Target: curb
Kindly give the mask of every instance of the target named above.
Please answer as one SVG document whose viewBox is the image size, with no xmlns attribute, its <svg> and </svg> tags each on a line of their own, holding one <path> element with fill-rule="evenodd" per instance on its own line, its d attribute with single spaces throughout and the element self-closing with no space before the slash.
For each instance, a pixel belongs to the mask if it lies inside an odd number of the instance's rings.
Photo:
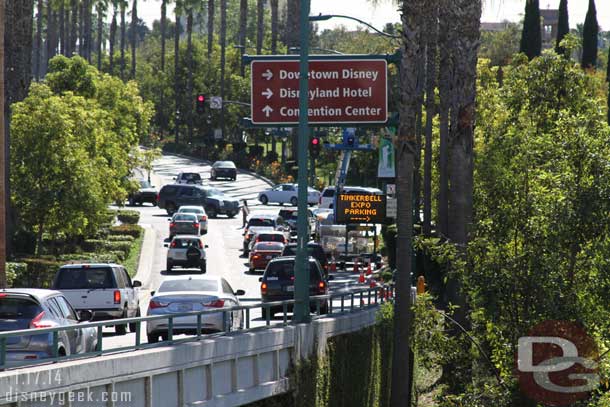
<svg viewBox="0 0 610 407">
<path fill-rule="evenodd" d="M 162 154 L 167 156 L 172 155 L 178 157 L 183 158 L 202 163 L 210 165 L 213 163 L 209 160 L 198 158 L 191 156 L 177 153 L 173 153 L 163 152 Z M 263 181 L 267 183 L 272 186 L 277 184 L 269 179 L 265 177 L 251 171 L 239 168 L 237 169 L 241 172 L 247 174 Z"/>
<path fill-rule="evenodd" d="M 156 232 L 150 225 L 140 225 L 144 230 L 144 236 L 138 261 L 137 272 L 132 279 L 141 281 L 144 286 L 150 279 L 152 269 L 153 253 L 155 248 Z"/>
</svg>

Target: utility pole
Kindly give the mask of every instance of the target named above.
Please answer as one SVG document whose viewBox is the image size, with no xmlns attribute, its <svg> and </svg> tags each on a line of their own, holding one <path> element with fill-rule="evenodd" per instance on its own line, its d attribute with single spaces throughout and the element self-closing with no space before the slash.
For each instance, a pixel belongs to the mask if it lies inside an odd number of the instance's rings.
<svg viewBox="0 0 610 407">
<path fill-rule="evenodd" d="M 6 227 L 6 202 L 10 198 L 6 196 L 6 169 L 7 149 L 5 133 L 5 88 L 4 69 L 5 65 L 4 60 L 4 38 L 5 16 L 5 0 L 0 0 L 0 157 L 3 161 L 0 165 L 0 288 L 7 288 L 6 269 L 6 248 L 7 244 Z"/>
<path fill-rule="evenodd" d="M 309 283 L 310 279 L 307 246 L 308 241 L 307 220 L 307 157 L 309 138 L 308 109 L 308 81 L 309 65 L 308 61 L 309 47 L 309 22 L 310 0 L 300 0 L 300 72 L 299 87 L 300 91 L 299 100 L 298 154 L 298 194 L 297 248 L 295 274 L 295 291 L 294 320 L 298 323 L 310 322 Z"/>
</svg>

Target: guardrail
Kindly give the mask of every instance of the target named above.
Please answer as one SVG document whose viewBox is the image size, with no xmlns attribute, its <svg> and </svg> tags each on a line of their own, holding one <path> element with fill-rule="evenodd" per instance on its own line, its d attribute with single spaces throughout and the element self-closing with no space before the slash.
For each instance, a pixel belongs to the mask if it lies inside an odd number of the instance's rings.
<svg viewBox="0 0 610 407">
<path fill-rule="evenodd" d="M 246 324 L 238 330 L 250 331 L 289 324 L 288 309 L 295 304 L 295 300 L 283 300 L 285 301 L 264 302 L 248 305 L 243 305 L 213 310 L 193 311 L 168 315 L 160 315 L 79 323 L 74 325 L 50 328 L 39 328 L 0 332 L 0 370 L 9 369 L 45 363 L 53 363 L 73 359 L 99 356 L 104 354 L 130 351 L 198 340 L 203 337 L 226 334 L 231 332 L 230 313 L 242 311 L 242 319 Z M 379 285 L 375 287 L 343 290 L 340 292 L 310 297 L 310 307 L 313 303 L 316 309 L 313 318 L 323 317 L 322 310 L 324 303 L 328 304 L 328 315 L 349 313 L 381 304 L 394 299 L 394 285 Z M 7 361 L 8 338 L 51 334 L 52 348 L 52 354 L 47 358 L 23 361 Z M 94 351 L 63 356 L 59 355 L 59 333 L 63 331 L 68 332 L 93 326 L 97 331 L 97 345 Z M 104 341 L 103 328 L 131 324 L 136 323 L 134 344 L 117 348 L 104 349 Z M 156 343 L 142 343 L 141 338 L 141 323 L 154 320 L 168 320 L 168 331 L 167 338 Z M 196 334 L 184 338 L 174 339 L 174 320 L 177 318 L 197 316 Z M 210 334 L 203 333 L 203 317 L 212 314 L 217 315 L 223 313 L 223 330 Z M 252 314 L 253 309 L 263 309 L 265 326 L 251 327 Z M 276 323 L 272 323 L 271 316 L 271 308 L 282 307 L 283 318 Z M 333 310 L 333 301 L 341 302 Z"/>
</svg>

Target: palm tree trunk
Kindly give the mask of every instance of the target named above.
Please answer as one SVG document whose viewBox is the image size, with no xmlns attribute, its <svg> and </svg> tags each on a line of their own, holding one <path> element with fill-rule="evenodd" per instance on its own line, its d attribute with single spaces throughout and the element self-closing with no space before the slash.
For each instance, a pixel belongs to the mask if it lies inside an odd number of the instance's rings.
<svg viewBox="0 0 610 407">
<path fill-rule="evenodd" d="M 120 73 L 121 79 L 125 79 L 125 58 L 126 36 L 126 5 L 124 0 L 120 0 Z"/>
<path fill-rule="evenodd" d="M 278 29 L 278 0 L 271 0 L 271 53 L 275 55 L 277 51 Z"/>
<path fill-rule="evenodd" d="M 248 7 L 248 0 L 240 0 L 239 28 L 238 42 L 241 49 L 241 55 L 247 53 L 246 46 L 247 23 Z M 242 78 L 245 74 L 245 65 L 242 60 L 240 63 L 240 71 Z"/>
<path fill-rule="evenodd" d="M 38 0 L 37 5 L 37 21 L 36 38 L 34 50 L 34 70 L 33 75 L 36 80 L 40 79 L 41 68 L 41 64 L 42 40 L 43 14 L 43 0 Z"/>
<path fill-rule="evenodd" d="M 166 33 L 167 19 L 167 0 L 162 0 L 161 5 L 161 18 L 160 22 L 161 40 L 161 70 L 162 74 L 165 74 Z M 164 136 L 165 120 L 161 120 L 164 116 L 164 89 L 163 85 L 160 89 L 160 107 L 157 111 L 158 116 L 158 123 L 160 124 L 161 140 Z M 162 77 L 165 78 L 165 75 Z"/>
<path fill-rule="evenodd" d="M 220 65 L 221 71 L 220 75 L 221 87 L 220 94 L 221 92 L 221 98 L 224 102 L 225 99 L 225 74 L 226 52 L 226 40 L 227 18 L 227 0 L 221 0 L 220 7 L 221 16 L 220 39 L 221 52 Z M 220 118 L 220 124 L 221 132 L 223 139 L 225 136 L 225 111 L 224 104 L 223 102 L 222 106 Z"/>
<path fill-rule="evenodd" d="M 177 3 L 175 9 L 175 24 L 174 47 L 174 83 L 175 105 L 175 118 L 174 123 L 175 137 L 175 141 L 176 147 L 179 143 L 179 137 L 180 115 L 179 113 L 181 96 L 180 92 L 179 79 L 179 50 L 180 28 L 180 9 Z"/>
<path fill-rule="evenodd" d="M 256 47 L 256 51 L 258 55 L 262 54 L 263 43 L 264 37 L 264 0 L 257 0 L 257 30 Z"/>
<path fill-rule="evenodd" d="M 96 7 L 97 15 L 97 45 L 96 43 L 97 49 L 97 68 L 101 73 L 102 65 L 102 53 L 103 31 L 104 13 L 105 11 L 103 2 L 98 0 Z"/>
<path fill-rule="evenodd" d="M 71 0 L 71 19 L 70 38 L 69 57 L 76 53 L 76 48 L 78 37 L 78 11 L 79 9 L 78 4 L 78 0 Z"/>
<path fill-rule="evenodd" d="M 116 38 L 117 24 L 117 4 L 116 0 L 113 0 L 113 14 L 110 27 L 109 40 L 109 72 L 114 75 L 114 51 Z"/>
<path fill-rule="evenodd" d="M 45 77 L 48 67 L 48 61 L 56 55 L 57 51 L 58 44 L 57 21 L 57 11 L 53 10 L 53 3 L 49 1 L 47 4 L 47 30 L 46 57 L 41 67 L 41 77 Z"/>
<path fill-rule="evenodd" d="M 397 215 L 396 278 L 396 288 L 394 322 L 394 347 L 392 364 L 391 407 L 411 406 L 412 354 L 409 343 L 412 317 L 411 312 L 411 285 L 412 263 L 413 180 L 416 148 L 416 115 L 420 99 L 418 93 L 418 70 L 423 69 L 412 61 L 420 61 L 423 50 L 419 41 L 423 24 L 422 10 L 426 0 L 403 0 L 401 8 L 403 32 L 403 38 L 401 75 L 401 99 L 399 133 L 396 141 L 397 153 L 397 168 L 396 179 L 398 211 Z"/>
<path fill-rule="evenodd" d="M 137 0 L 133 0 L 132 14 L 131 35 L 131 50 L 132 54 L 131 67 L 131 78 L 135 80 L 136 74 L 136 55 L 137 33 L 137 24 L 138 20 L 137 13 Z"/>
<path fill-rule="evenodd" d="M 449 237 L 457 247 L 462 257 L 466 257 L 466 248 L 469 241 L 469 229 L 472 223 L 473 209 L 474 131 L 476 87 L 476 72 L 480 33 L 481 0 L 457 0 L 455 16 L 461 16 L 456 20 L 455 73 L 456 77 L 460 79 L 460 87 L 456 90 L 457 112 L 457 121 L 453 127 L 456 131 L 450 142 L 450 197 Z M 449 300 L 460 307 L 455 312 L 455 319 L 464 326 L 468 326 L 466 299 L 458 279 L 449 277 L 447 285 Z"/>
<path fill-rule="evenodd" d="M 87 61 L 91 64 L 92 44 L 92 5 L 91 0 L 84 0 L 84 8 L 85 22 L 84 35 L 85 53 Z"/>
<path fill-rule="evenodd" d="M 79 55 L 84 58 L 86 58 L 85 37 L 85 27 L 86 23 L 85 16 L 85 2 L 84 0 L 80 3 L 79 12 L 79 24 L 78 28 L 79 32 L 78 36 L 79 40 Z"/>
<path fill-rule="evenodd" d="M 193 72 L 192 43 L 193 17 L 192 7 L 190 7 L 188 11 L 187 20 L 187 64 L 188 62 L 187 71 L 187 94 L 188 99 L 187 108 L 188 138 L 191 145 L 193 141 L 193 108 L 192 110 L 193 102 Z"/>
<path fill-rule="evenodd" d="M 286 40 L 285 40 L 288 47 L 299 47 L 300 20 L 300 0 L 288 0 L 287 5 L 287 22 L 285 36 Z"/>
<path fill-rule="evenodd" d="M 66 45 L 67 45 L 65 28 L 67 19 L 66 17 L 67 15 L 64 0 L 60 1 L 59 18 L 59 32 L 60 42 L 59 40 L 60 48 L 60 52 L 62 55 L 66 55 Z"/>
<path fill-rule="evenodd" d="M 426 43 L 426 120 L 425 137 L 424 160 L 423 210 L 423 224 L 422 231 L 425 236 L 431 236 L 432 202 L 432 143 L 433 121 L 435 113 L 435 93 L 437 73 L 436 63 L 437 53 L 438 29 L 438 2 L 434 0 L 428 2 L 429 7 L 426 11 L 427 20 L 425 25 L 427 29 L 425 35 Z"/>
<path fill-rule="evenodd" d="M 213 47 L 214 22 L 215 7 L 214 0 L 208 0 L 208 36 L 207 51 L 207 55 L 208 59 L 211 58 Z"/>
<path fill-rule="evenodd" d="M 0 182 L 0 288 L 7 288 L 6 264 L 7 254 L 7 222 L 6 203 L 7 199 L 6 186 L 5 182 Z M 5 0 L 0 0 L 0 67 L 5 67 L 5 62 L 4 58 L 5 50 L 4 38 L 5 32 Z M 5 97 L 0 97 L 0 132 L 0 138 L 3 142 L 0 145 L 0 157 L 7 157 L 7 145 L 4 143 L 5 137 L 5 117 L 3 113 L 5 108 Z M 0 69 L 0 95 L 5 95 L 5 80 L 4 69 Z M 7 164 L 0 166 L 0 180 L 6 179 L 6 172 Z"/>
</svg>

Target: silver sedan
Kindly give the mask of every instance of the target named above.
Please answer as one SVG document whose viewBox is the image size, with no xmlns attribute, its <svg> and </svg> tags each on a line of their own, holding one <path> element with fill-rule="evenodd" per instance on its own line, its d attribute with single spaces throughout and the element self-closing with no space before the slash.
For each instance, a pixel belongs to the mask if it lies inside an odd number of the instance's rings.
<svg viewBox="0 0 610 407">
<path fill-rule="evenodd" d="M 242 290 L 234 291 L 224 278 L 216 276 L 188 275 L 167 276 L 156 292 L 152 292 L 147 314 L 148 316 L 159 315 L 169 316 L 176 314 L 216 309 L 220 311 L 224 308 L 232 307 L 241 305 L 237 297 L 246 293 Z M 203 314 L 201 318 L 201 331 L 205 333 L 220 332 L 225 330 L 225 325 L 228 330 L 243 329 L 243 311 L 239 310 L 226 313 L 220 312 Z M 195 335 L 197 331 L 197 314 L 172 318 L 172 334 L 180 334 Z M 147 322 L 147 335 L 149 344 L 158 342 L 160 336 L 162 340 L 168 340 L 168 331 L 169 319 L 162 318 Z"/>
</svg>

